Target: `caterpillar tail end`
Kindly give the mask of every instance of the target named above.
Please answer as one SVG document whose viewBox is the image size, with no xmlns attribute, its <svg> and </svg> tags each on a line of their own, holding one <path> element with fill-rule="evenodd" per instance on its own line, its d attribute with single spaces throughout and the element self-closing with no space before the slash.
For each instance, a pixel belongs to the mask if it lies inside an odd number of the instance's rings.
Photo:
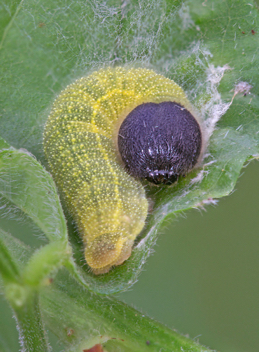
<svg viewBox="0 0 259 352">
<path fill-rule="evenodd" d="M 95 275 L 105 274 L 113 267 L 121 264 L 130 257 L 134 240 L 128 238 L 120 233 L 116 233 L 112 234 L 110 233 L 108 234 L 104 234 L 99 236 L 92 241 L 87 242 L 85 252 L 85 257 L 87 264 L 91 267 L 92 271 Z"/>
</svg>

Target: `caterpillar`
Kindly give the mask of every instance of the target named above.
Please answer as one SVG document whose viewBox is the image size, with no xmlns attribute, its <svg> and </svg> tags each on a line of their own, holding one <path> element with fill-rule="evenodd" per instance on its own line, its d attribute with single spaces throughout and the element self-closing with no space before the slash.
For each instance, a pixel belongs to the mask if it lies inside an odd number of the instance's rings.
<svg viewBox="0 0 259 352">
<path fill-rule="evenodd" d="M 142 68 L 108 67 L 97 71 L 86 77 L 82 77 L 66 87 L 55 100 L 44 129 L 43 142 L 44 150 L 49 169 L 69 211 L 74 218 L 84 243 L 86 261 L 95 274 L 102 274 L 107 272 L 114 266 L 122 264 L 130 256 L 135 239 L 144 227 L 148 212 L 148 202 L 141 180 L 145 179 L 156 184 L 171 184 L 198 165 L 204 146 L 201 123 L 181 88 L 173 81 L 149 69 Z"/>
</svg>

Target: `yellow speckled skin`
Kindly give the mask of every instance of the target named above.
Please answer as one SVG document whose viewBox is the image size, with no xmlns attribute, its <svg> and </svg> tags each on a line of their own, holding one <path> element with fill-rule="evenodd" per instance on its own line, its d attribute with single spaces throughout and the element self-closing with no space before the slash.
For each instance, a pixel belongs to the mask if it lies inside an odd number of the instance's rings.
<svg viewBox="0 0 259 352">
<path fill-rule="evenodd" d="M 182 89 L 174 82 L 152 71 L 154 70 L 117 67 L 102 69 L 88 76 L 77 80 L 62 91 L 55 101 L 45 127 L 44 136 L 44 150 L 50 171 L 57 185 L 68 208 L 76 222 L 85 244 L 85 259 L 96 275 L 109 271 L 112 266 L 121 264 L 130 256 L 134 240 L 144 227 L 148 209 L 148 204 L 142 184 L 126 173 L 120 162 L 117 154 L 115 132 L 118 128 L 118 121 L 122 121 L 130 111 L 142 103 L 151 102 L 174 101 L 192 110 Z"/>
</svg>

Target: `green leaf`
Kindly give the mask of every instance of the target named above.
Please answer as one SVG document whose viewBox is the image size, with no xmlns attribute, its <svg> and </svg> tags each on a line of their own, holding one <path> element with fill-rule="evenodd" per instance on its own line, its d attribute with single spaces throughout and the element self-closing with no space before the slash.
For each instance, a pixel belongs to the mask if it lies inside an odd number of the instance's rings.
<svg viewBox="0 0 259 352">
<path fill-rule="evenodd" d="M 31 247 L 26 245 L 14 237 L 9 233 L 5 232 L 4 230 L 0 229 L 0 240 L 8 249 L 12 256 L 12 259 L 15 260 L 15 265 L 20 269 L 21 269 L 25 266 L 29 259 L 33 251 Z"/>
<path fill-rule="evenodd" d="M 8 249 L 5 245 L 0 236 L 0 272 L 5 282 L 14 282 L 19 281 L 20 275 L 19 271 Z M 0 228 L 0 232 L 2 232 L 1 230 Z"/>
<path fill-rule="evenodd" d="M 49 346 L 47 342 L 39 308 L 38 298 L 38 294 L 32 291 L 26 284 L 28 284 L 21 274 L 23 267 L 28 260 L 31 252 L 30 248 L 26 246 L 9 234 L 0 229 L 0 271 L 6 288 L 4 289 L 6 297 L 14 311 L 22 349 L 24 351 L 42 351 L 44 352 L 49 350 Z M 2 351 L 8 351 L 9 342 L 4 337 L 0 336 L 0 346 Z M 48 245 L 43 248 L 48 248 Z"/>
<path fill-rule="evenodd" d="M 54 183 L 51 177 L 39 163 L 28 153 L 21 150 L 5 149 L 0 152 L 0 194 L 3 199 L 11 202 L 31 218 L 45 234 L 50 240 L 57 240 L 62 239 L 66 242 L 67 234 L 66 224 Z"/>
<path fill-rule="evenodd" d="M 67 241 L 67 233 L 66 224 L 56 191 L 55 186 L 50 176 L 40 164 L 30 155 L 20 150 L 10 149 L 3 149 L 0 153 L 0 193 L 4 201 L 12 203 L 30 217 L 44 233 L 51 242 L 35 252 L 28 261 L 21 274 L 18 271 L 13 259 L 15 256 L 0 238 L 1 249 L 0 260 L 0 268 L 5 281 L 12 281 L 36 288 L 43 283 L 46 277 L 59 267 L 71 257 L 71 251 Z M 24 301 L 28 294 L 28 288 L 24 287 L 20 288 L 9 285 L 9 289 L 6 292 L 8 299 L 15 301 L 19 300 Z"/>
<path fill-rule="evenodd" d="M 20 279 L 20 274 L 15 262 L 12 257 L 12 256 L 4 242 L 1 238 L 2 236 L 2 232 L 3 232 L 0 228 L 0 272 L 5 282 L 18 282 Z"/>
<path fill-rule="evenodd" d="M 117 301 L 113 298 L 99 296 L 83 289 L 76 281 L 71 278 L 64 272 L 60 272 L 50 287 L 46 288 L 42 291 L 40 300 L 43 311 L 43 316 L 48 326 L 68 348 L 68 351 L 81 351 L 90 348 L 96 344 L 103 344 L 106 350 L 112 352 L 119 351 L 123 352 L 134 351 L 150 351 L 158 352 L 161 348 L 165 352 L 176 352 L 187 351 L 191 352 L 212 351 L 206 348 L 153 320 L 123 303 Z"/>
<path fill-rule="evenodd" d="M 4 279 L 5 283 L 16 283 L 20 284 L 22 280 L 21 273 L 24 267 L 29 260 L 33 252 L 32 248 L 26 245 L 14 237 L 9 233 L 6 232 L 0 228 L 0 256 L 1 260 L 0 265 L 0 292 L 4 294 L 4 286 L 2 283 L 2 279 Z"/>
<path fill-rule="evenodd" d="M 43 124 L 55 95 L 67 84 L 76 77 L 110 60 L 110 54 L 113 49 L 109 46 L 116 41 L 120 17 L 120 1 L 109 1 L 103 4 L 93 3 L 82 0 L 67 4 L 62 1 L 47 1 L 41 7 L 32 0 L 28 1 L 12 2 L 2 0 L 0 6 L 4 17 L 9 15 L 6 21 L 0 21 L 0 32 L 4 33 L 0 46 L 1 58 L 0 74 L 2 78 L 2 83 L 0 89 L 0 104 L 2 108 L 0 119 L 1 133 L 12 145 L 18 148 L 22 147 L 27 149 L 37 156 L 42 155 L 41 145 Z M 110 35 L 107 41 L 107 31 Z"/>
</svg>

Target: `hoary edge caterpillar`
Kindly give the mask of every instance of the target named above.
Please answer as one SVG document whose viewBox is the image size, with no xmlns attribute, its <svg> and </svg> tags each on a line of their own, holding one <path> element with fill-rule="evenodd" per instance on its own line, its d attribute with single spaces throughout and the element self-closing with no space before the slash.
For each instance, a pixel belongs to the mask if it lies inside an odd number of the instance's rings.
<svg viewBox="0 0 259 352">
<path fill-rule="evenodd" d="M 70 212 L 74 218 L 85 245 L 85 259 L 96 275 L 108 272 L 112 266 L 121 264 L 130 256 L 135 238 L 143 229 L 148 211 L 148 203 L 143 186 L 140 180 L 145 179 L 156 184 L 171 184 L 198 164 L 203 150 L 202 130 L 201 125 L 183 91 L 175 82 L 148 69 L 116 67 L 102 69 L 77 80 L 62 91 L 55 101 L 45 127 L 44 136 L 44 150 L 50 171 Z"/>
</svg>

